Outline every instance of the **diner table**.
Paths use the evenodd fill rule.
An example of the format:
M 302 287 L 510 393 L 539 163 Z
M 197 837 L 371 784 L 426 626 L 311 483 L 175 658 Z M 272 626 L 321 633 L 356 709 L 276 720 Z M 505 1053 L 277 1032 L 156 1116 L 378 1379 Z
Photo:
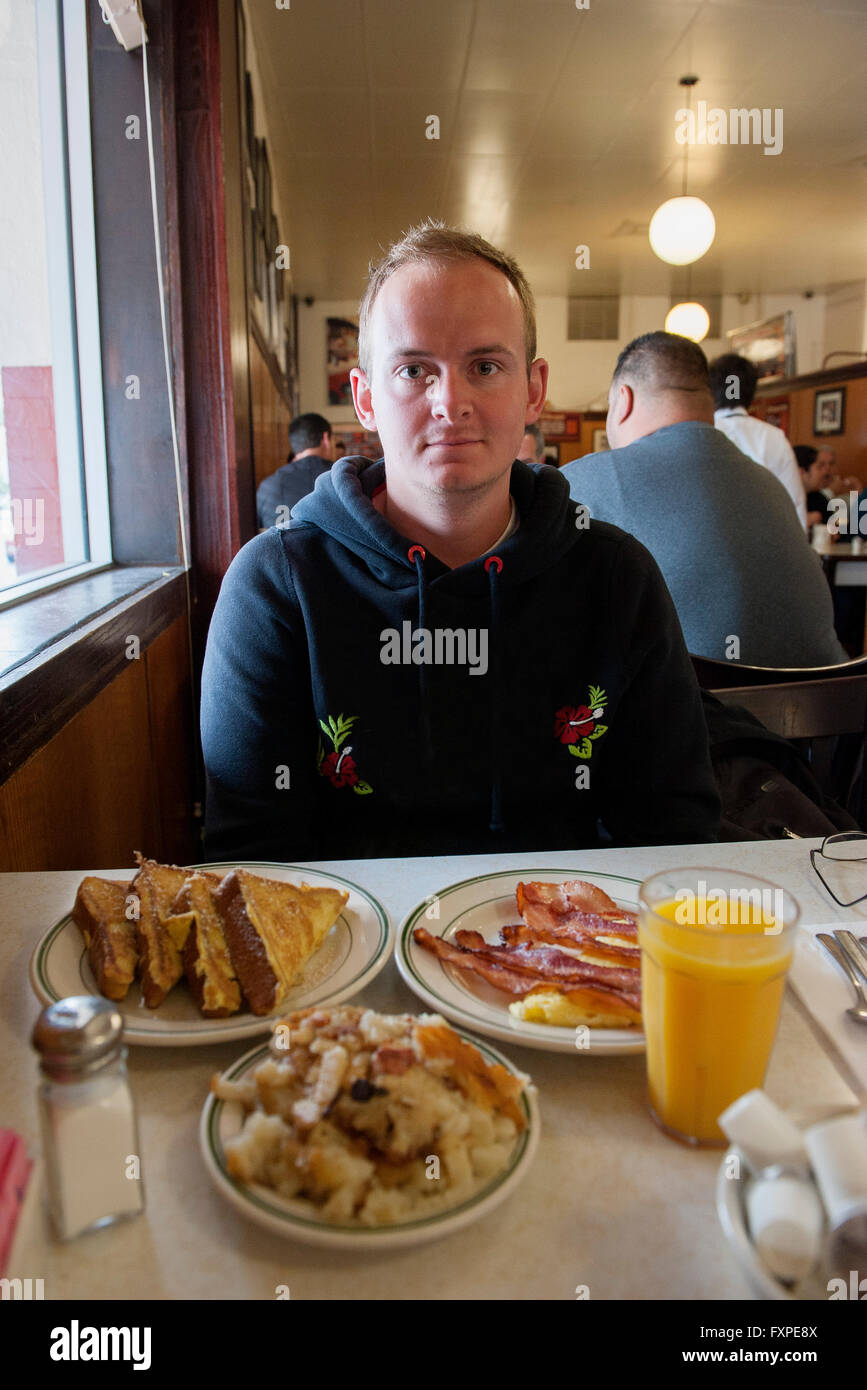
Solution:
M 195 1047 L 129 1047 L 129 1076 L 138 1111 L 146 1206 L 145 1214 L 63 1245 L 53 1242 L 39 1201 L 32 1200 L 6 1275 L 44 1279 L 45 1299 L 274 1300 L 280 1287 L 292 1299 L 485 1299 L 574 1300 L 581 1290 L 592 1300 L 696 1300 L 749 1298 L 753 1295 L 717 1220 L 714 1191 L 722 1152 L 685 1147 L 658 1130 L 647 1109 L 644 1056 L 547 1052 L 498 1041 L 493 1044 L 534 1079 L 541 1109 L 541 1140 L 527 1177 L 495 1211 L 437 1242 L 386 1252 L 319 1249 L 287 1240 L 248 1222 L 213 1189 L 199 1150 L 199 1120 L 212 1075 L 249 1050 L 251 1040 Z M 659 869 L 703 865 L 736 868 L 781 884 L 794 894 L 806 923 L 864 921 L 864 905 L 845 911 L 834 904 L 811 869 L 808 850 L 819 841 L 793 841 L 326 862 L 299 866 L 341 874 L 379 898 L 396 930 L 413 906 L 450 883 L 484 873 L 562 869 L 571 877 L 594 869 L 640 880 Z M 0 877 L 0 1030 L 3 1064 L 0 1074 L 0 1124 L 18 1131 L 38 1150 L 37 1061 L 29 1040 L 40 1006 L 27 979 L 30 956 L 42 933 L 69 910 L 84 871 L 7 873 Z M 865 1101 L 858 1082 L 824 1038 L 791 990 L 787 990 L 765 1087 L 772 1098 L 791 1113 L 831 1114 Z M 386 1012 L 425 1011 L 390 959 L 376 979 L 353 1000 Z M 123 877 L 123 868 L 91 866 L 86 872 Z

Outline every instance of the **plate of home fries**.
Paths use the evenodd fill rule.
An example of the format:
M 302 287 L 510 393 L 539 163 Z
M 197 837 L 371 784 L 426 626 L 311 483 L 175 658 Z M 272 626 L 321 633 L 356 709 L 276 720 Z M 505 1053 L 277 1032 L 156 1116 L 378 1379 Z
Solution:
M 83 878 L 70 911 L 43 935 L 29 963 L 32 988 L 44 1005 L 75 994 L 101 994 L 114 1001 L 123 1018 L 125 1041 L 148 1046 L 200 1045 L 257 1036 L 269 1031 L 273 1018 L 295 1008 L 338 1003 L 359 991 L 379 973 L 390 956 L 394 937 L 384 908 L 368 891 L 336 875 L 275 863 L 212 863 L 186 868 L 156 863 L 137 853 L 137 871 Z
M 395 956 L 399 971 L 409 987 L 431 1008 L 477 1033 L 539 1049 L 593 1055 L 643 1053 L 645 1044 L 640 1013 L 640 953 L 637 930 L 638 880 L 597 872 L 584 872 L 578 880 L 570 870 L 526 870 L 487 874 L 448 885 L 416 906 L 405 919 L 398 934 Z
M 490 1046 L 453 1027 L 438 1015 L 387 1015 L 345 1004 L 297 1010 L 273 1023 L 270 1041 L 258 1045 L 213 1080 L 200 1123 L 200 1144 L 208 1172 L 221 1195 L 244 1216 L 271 1231 L 305 1243 L 345 1249 L 392 1249 L 443 1237 L 484 1216 L 506 1199 L 527 1173 L 537 1148 L 540 1124 L 535 1091 L 529 1078 Z

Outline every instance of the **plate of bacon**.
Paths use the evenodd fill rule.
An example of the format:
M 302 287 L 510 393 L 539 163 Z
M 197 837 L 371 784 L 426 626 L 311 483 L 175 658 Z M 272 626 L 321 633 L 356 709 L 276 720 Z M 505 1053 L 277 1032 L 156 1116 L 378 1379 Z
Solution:
M 637 924 L 638 880 L 589 871 L 580 879 L 570 878 L 570 870 L 529 870 L 483 875 L 449 885 L 416 906 L 402 923 L 396 951 L 397 967 L 408 986 L 438 1012 L 483 1034 L 543 1050 L 609 1055 L 644 1052 L 640 1009 L 640 954 Z

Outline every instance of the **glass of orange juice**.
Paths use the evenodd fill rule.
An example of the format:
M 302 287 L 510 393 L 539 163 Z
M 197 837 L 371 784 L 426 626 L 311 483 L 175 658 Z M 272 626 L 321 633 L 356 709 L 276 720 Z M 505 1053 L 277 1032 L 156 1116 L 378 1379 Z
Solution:
M 726 1141 L 716 1118 L 743 1093 L 762 1086 L 776 1031 L 788 968 L 792 959 L 799 906 L 787 891 L 760 878 L 732 871 L 698 867 L 662 871 L 643 881 L 639 897 L 639 940 L 641 948 L 642 995 L 650 1105 L 655 1119 L 667 1133 L 695 1146 L 724 1146 Z

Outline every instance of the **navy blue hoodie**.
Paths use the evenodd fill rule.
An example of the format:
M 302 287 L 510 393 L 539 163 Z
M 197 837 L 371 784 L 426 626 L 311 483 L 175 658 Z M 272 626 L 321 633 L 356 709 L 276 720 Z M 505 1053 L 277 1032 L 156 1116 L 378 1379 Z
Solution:
M 510 482 L 520 526 L 493 554 L 452 570 L 393 529 L 370 500 L 385 476 L 384 463 L 346 457 L 296 506 L 288 529 L 273 528 L 244 545 L 225 576 L 211 624 L 203 672 L 202 737 L 207 776 L 206 849 L 209 857 L 284 860 L 574 849 L 605 843 L 642 844 L 715 840 L 719 811 L 700 698 L 672 601 L 652 556 L 631 536 L 576 512 L 566 480 L 553 468 L 514 463 Z

